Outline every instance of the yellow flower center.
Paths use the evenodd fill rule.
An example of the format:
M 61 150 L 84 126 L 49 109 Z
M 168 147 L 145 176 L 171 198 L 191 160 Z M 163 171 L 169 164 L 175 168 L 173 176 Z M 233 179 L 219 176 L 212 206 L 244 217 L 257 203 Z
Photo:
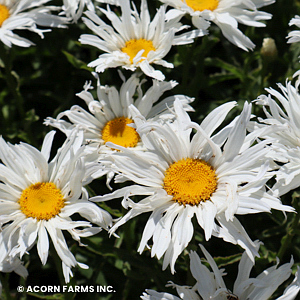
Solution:
M 217 177 L 213 168 L 206 162 L 200 159 L 196 159 L 186 158 L 178 161 L 169 166 L 165 173 L 164 184 L 163 186 L 168 194 L 173 196 L 173 200 L 177 202 L 182 205 L 197 205 L 203 201 L 209 200 L 212 194 L 217 188 Z
M 57 215 L 65 205 L 64 199 L 61 191 L 57 188 L 55 184 L 51 182 L 41 183 L 40 182 L 35 184 L 30 185 L 28 188 L 24 189 L 18 202 L 20 206 L 21 211 L 29 218 L 30 217 L 35 218 L 39 220 L 48 220 Z
M 9 10 L 7 7 L 1 4 L 0 5 L 0 27 L 1 27 L 4 21 L 9 18 L 10 15 Z
M 111 142 L 118 145 L 125 147 L 135 147 L 139 141 L 139 136 L 135 129 L 126 125 L 134 122 L 130 119 L 125 117 L 119 117 L 114 119 L 107 122 L 102 131 L 102 138 L 106 144 L 106 142 Z
M 218 6 L 219 4 L 219 0 L 185 0 L 186 4 L 190 7 L 195 11 L 211 10 L 211 11 L 215 10 Z
M 148 58 L 147 57 L 148 53 L 152 50 L 155 51 L 156 49 L 153 45 L 152 41 L 151 40 L 139 39 L 134 39 L 130 40 L 125 43 L 125 47 L 124 47 L 120 50 L 130 56 L 130 62 L 133 63 L 133 60 L 138 53 L 139 51 L 144 50 L 142 57 Z M 142 60 L 141 58 L 140 62 Z

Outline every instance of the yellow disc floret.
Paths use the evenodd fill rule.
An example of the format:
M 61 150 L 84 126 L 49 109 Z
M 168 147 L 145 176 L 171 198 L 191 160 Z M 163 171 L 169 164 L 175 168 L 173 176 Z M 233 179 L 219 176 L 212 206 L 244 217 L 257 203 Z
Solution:
M 34 184 L 30 185 L 28 188 L 24 189 L 18 202 L 19 202 L 21 211 L 29 218 L 30 217 L 35 218 L 39 220 L 48 220 L 54 217 L 59 214 L 61 210 L 65 205 L 64 199 L 61 193 L 60 189 L 58 189 L 54 183 L 50 182 L 41 182 Z
M 131 39 L 125 43 L 125 47 L 124 47 L 120 50 L 130 56 L 130 62 L 133 63 L 133 60 L 138 53 L 139 51 L 144 50 L 142 57 L 148 58 L 147 57 L 148 54 L 151 50 L 155 51 L 156 49 L 154 46 L 152 41 L 151 40 L 139 39 Z
M 139 141 L 139 136 L 135 129 L 126 125 L 134 122 L 130 119 L 125 117 L 119 117 L 114 119 L 107 122 L 102 131 L 102 139 L 106 142 L 111 142 L 120 146 L 127 147 L 135 147 Z
M 186 158 L 187 159 L 182 159 L 170 165 L 166 171 L 163 183 L 164 183 L 163 187 L 169 195 L 173 195 L 173 200 L 177 202 L 182 205 L 197 205 L 203 201 L 209 200 L 211 196 L 217 187 L 217 177 L 213 168 L 206 162 L 200 159 L 196 159 Z
M 186 4 L 190 7 L 195 11 L 200 11 L 209 10 L 213 11 L 214 10 L 218 7 L 219 3 L 219 0 L 185 0 Z
M 9 10 L 5 5 L 0 4 L 0 27 L 1 27 L 4 21 L 9 18 L 10 15 Z

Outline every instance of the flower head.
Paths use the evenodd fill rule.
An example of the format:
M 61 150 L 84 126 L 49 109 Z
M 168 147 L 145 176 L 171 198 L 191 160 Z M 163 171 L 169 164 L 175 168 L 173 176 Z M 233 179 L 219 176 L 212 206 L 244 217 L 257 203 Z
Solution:
M 248 26 L 263 27 L 266 25 L 258 21 L 267 20 L 271 18 L 271 14 L 265 12 L 257 11 L 260 7 L 274 3 L 276 0 L 240 0 L 242 1 L 229 0 L 161 0 L 161 2 L 165 3 L 187 14 L 191 15 L 194 26 L 201 29 L 209 27 L 211 22 L 215 23 L 221 30 L 223 34 L 230 42 L 244 50 L 253 49 L 255 46 L 252 41 L 241 32 L 238 28 L 238 23 L 240 23 Z
M 185 44 L 192 43 L 194 38 L 205 34 L 204 30 L 191 31 L 176 37 L 176 33 L 187 27 L 179 23 L 180 16 L 168 21 L 166 19 L 166 6 L 161 6 L 151 22 L 148 9 L 146 0 L 142 0 L 140 15 L 137 11 L 135 5 L 131 11 L 129 0 L 125 0 L 120 2 L 122 13 L 121 17 L 117 16 L 107 5 L 107 10 L 100 8 L 100 11 L 111 21 L 112 26 L 108 25 L 93 12 L 88 11 L 84 13 L 87 17 L 83 17 L 84 23 L 97 35 L 85 34 L 81 35 L 79 41 L 83 44 L 87 44 L 93 46 L 106 53 L 100 55 L 98 58 L 87 65 L 91 67 L 96 67 L 96 72 L 103 72 L 105 69 L 120 66 L 133 71 L 139 68 L 147 75 L 162 81 L 165 77 L 162 72 L 154 69 L 152 64 L 157 64 L 166 67 L 172 68 L 173 64 L 167 62 L 163 59 L 170 50 L 173 45 Z
M 249 259 L 248 255 L 244 252 L 239 264 L 237 277 L 231 292 L 226 286 L 223 277 L 225 274 L 223 269 L 219 269 L 213 258 L 201 244 L 200 246 L 202 251 L 212 271 L 203 264 L 196 252 L 191 251 L 190 256 L 190 269 L 193 276 L 197 282 L 193 287 L 177 285 L 171 282 L 165 286 L 175 287 L 180 298 L 167 293 L 157 292 L 153 290 L 147 290 L 140 298 L 144 300 L 158 300 L 169 299 L 178 300 L 182 299 L 197 300 L 204 300 L 208 299 L 221 300 L 239 300 L 247 299 L 252 300 L 256 299 L 263 300 L 268 300 L 281 284 L 289 278 L 292 272 L 293 258 L 290 262 L 278 267 L 279 260 L 276 265 L 265 270 L 255 278 L 250 278 L 250 273 L 255 263 Z M 300 285 L 299 274 L 300 270 L 299 266 L 294 280 L 285 290 L 282 296 L 276 299 L 281 300 L 287 299 L 291 300 L 295 299 L 300 289 Z
M 77 95 L 84 100 L 89 110 L 89 112 L 77 105 L 66 111 L 59 114 L 56 119 L 48 117 L 45 122 L 46 125 L 50 125 L 59 129 L 67 135 L 69 135 L 74 127 L 80 128 L 84 133 L 84 143 L 87 149 L 97 154 L 96 160 L 101 160 L 111 153 L 117 151 L 112 147 L 107 147 L 105 143 L 112 142 L 118 145 L 135 150 L 139 150 L 143 149 L 143 144 L 136 130 L 130 125 L 134 125 L 133 115 L 130 109 L 130 105 L 134 105 L 143 118 L 149 119 L 161 117 L 167 118 L 174 116 L 167 109 L 172 108 L 174 100 L 177 99 L 183 104 L 185 110 L 190 111 L 194 110 L 189 104 L 194 99 L 181 95 L 170 96 L 159 101 L 163 93 L 171 89 L 178 84 L 174 81 L 166 82 L 161 82 L 154 79 L 153 84 L 146 92 L 142 93 L 142 84 L 146 81 L 141 81 L 135 72 L 127 81 L 124 81 L 119 91 L 115 87 L 103 86 L 100 85 L 99 77 L 95 74 L 97 81 L 97 95 L 98 99 L 95 100 L 90 90 L 92 89 L 91 83 L 86 84 L 84 90 Z M 98 170 L 96 177 L 108 174 L 108 181 L 113 174 L 108 166 L 102 170 Z M 64 117 L 68 118 L 70 122 L 64 121 Z
M 42 38 L 44 37 L 43 33 L 46 32 L 51 31 L 51 29 L 41 29 L 36 26 L 51 27 L 64 27 L 63 24 L 67 23 L 67 18 L 57 16 L 51 14 L 51 11 L 60 9 L 58 7 L 42 6 L 50 0 L 0 0 L 0 40 L 10 48 L 12 44 L 23 47 L 28 47 L 34 44 L 27 39 L 21 37 L 13 32 L 15 30 L 23 30 L 25 29 L 39 34 Z
M 265 157 L 268 150 L 263 142 L 252 146 L 256 137 L 255 133 L 247 134 L 246 127 L 249 121 L 251 112 L 251 105 L 245 103 L 244 109 L 241 115 L 217 133 L 213 134 L 222 123 L 230 110 L 236 105 L 232 102 L 227 103 L 212 111 L 203 121 L 200 125 L 193 123 L 176 99 L 174 106 L 175 120 L 166 122 L 163 126 L 156 122 L 144 122 L 140 119 L 136 123 L 138 132 L 144 145 L 148 151 L 140 152 L 134 152 L 129 149 L 109 143 L 106 144 L 120 150 L 107 158 L 113 163 L 113 167 L 118 174 L 115 179 L 116 183 L 132 180 L 135 184 L 117 190 L 110 194 L 91 198 L 92 201 L 104 201 L 119 197 L 123 197 L 122 205 L 129 210 L 112 228 L 110 232 L 114 232 L 123 224 L 132 218 L 145 212 L 152 212 L 145 227 L 138 251 L 143 252 L 145 248 L 150 248 L 148 242 L 152 238 L 151 256 L 156 255 L 159 259 L 164 255 L 163 270 L 169 265 L 173 273 L 176 259 L 187 246 L 192 238 L 194 230 L 191 220 L 195 214 L 199 225 L 203 228 L 206 240 L 210 239 L 212 235 L 222 238 L 226 241 L 242 246 L 253 260 L 258 253 L 255 246 L 238 220 L 235 215 L 263 212 L 268 212 L 273 208 L 281 210 L 293 211 L 290 207 L 283 206 L 278 199 L 265 192 L 265 184 L 272 175 L 268 173 L 269 163 Z M 143 195 L 145 198 L 138 202 L 130 198 L 136 195 Z M 192 128 L 196 129 L 197 133 L 192 136 Z
M 86 190 L 83 186 L 90 180 L 86 171 L 83 158 L 82 135 L 75 133 L 68 138 L 52 160 L 48 163 L 54 133 L 53 131 L 46 135 L 41 151 L 27 144 L 22 143 L 17 145 L 7 144 L 1 137 L 0 142 L 0 158 L 3 164 L 0 164 L 1 175 L 0 194 L 0 222 L 2 226 L 2 231 L 0 235 L 0 262 L 20 258 L 31 249 L 36 242 L 38 254 L 43 264 L 47 261 L 49 249 L 49 235 L 59 257 L 61 258 L 64 276 L 67 283 L 72 275 L 71 268 L 77 265 L 86 268 L 88 266 L 78 263 L 68 247 L 62 231 L 67 231 L 75 241 L 80 242 L 80 238 L 96 234 L 103 228 L 107 229 L 111 224 L 111 216 L 93 203 L 88 201 L 88 195 Z M 72 221 L 71 216 L 76 213 L 89 221 Z M 92 222 L 98 226 L 92 227 Z

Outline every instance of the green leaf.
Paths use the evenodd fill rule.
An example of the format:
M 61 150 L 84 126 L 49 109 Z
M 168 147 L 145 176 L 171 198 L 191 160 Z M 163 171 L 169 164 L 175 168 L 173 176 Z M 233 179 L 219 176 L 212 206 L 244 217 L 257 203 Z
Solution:
M 219 268 L 228 265 L 235 263 L 239 261 L 240 261 L 242 254 L 239 253 L 234 255 L 223 257 L 215 257 L 214 259 Z
M 58 300 L 62 299 L 61 300 L 65 299 L 64 295 L 62 294 L 46 295 L 40 294 L 29 292 L 28 291 L 28 295 L 32 296 L 38 299 L 54 299 Z
M 82 61 L 66 51 L 62 51 L 63 53 L 66 57 L 69 62 L 77 69 L 84 69 L 89 71 L 91 72 L 94 70 L 91 68 L 87 67 L 87 64 Z
M 232 74 L 236 76 L 235 77 L 240 79 L 243 82 L 245 77 L 242 69 L 238 67 L 224 61 L 218 58 L 209 58 L 209 57 L 205 59 L 205 65 L 210 66 L 218 67 L 224 70 L 226 70 Z
M 39 116 L 36 115 L 35 110 L 36 109 L 32 109 L 28 111 L 27 111 L 25 116 L 25 120 L 30 123 L 31 123 L 35 122 L 39 120 Z

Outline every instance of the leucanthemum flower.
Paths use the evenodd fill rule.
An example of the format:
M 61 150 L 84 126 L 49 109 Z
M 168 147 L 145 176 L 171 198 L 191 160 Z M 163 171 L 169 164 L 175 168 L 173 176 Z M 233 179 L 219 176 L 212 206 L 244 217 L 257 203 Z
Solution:
M 46 134 L 41 151 L 25 143 L 14 145 L 8 144 L 1 137 L 0 142 L 0 158 L 2 162 L 0 166 L 1 173 L 0 196 L 0 222 L 2 229 L 0 236 L 0 262 L 11 261 L 17 257 L 21 259 L 36 243 L 38 254 L 43 265 L 47 261 L 49 249 L 49 236 L 55 249 L 62 262 L 62 267 L 65 281 L 69 283 L 69 277 L 72 276 L 71 268 L 77 265 L 83 268 L 89 268 L 85 264 L 78 263 L 69 249 L 62 231 L 67 231 L 73 239 L 79 242 L 81 237 L 86 237 L 96 234 L 103 228 L 108 229 L 111 224 L 111 216 L 96 205 L 88 200 L 88 193 L 83 186 L 91 180 L 86 172 L 84 163 L 82 141 L 82 133 L 74 134 L 68 138 L 52 160 L 48 162 L 55 131 Z M 72 221 L 71 216 L 76 213 L 89 221 Z M 92 227 L 92 222 L 98 226 Z
M 110 9 L 109 4 L 106 10 L 99 8 L 102 13 L 110 20 L 112 26 L 110 26 L 103 21 L 93 12 L 89 11 L 85 12 L 86 17 L 82 18 L 84 22 L 96 35 L 86 34 L 81 35 L 79 41 L 84 44 L 93 46 L 106 53 L 99 55 L 99 58 L 89 63 L 88 66 L 95 67 L 96 72 L 102 72 L 108 68 L 121 67 L 134 71 L 139 68 L 148 76 L 155 78 L 163 81 L 165 77 L 161 71 L 155 70 L 152 64 L 162 65 L 164 67 L 172 68 L 174 65 L 163 60 L 173 45 L 179 45 L 192 43 L 195 37 L 202 36 L 207 32 L 200 30 L 193 30 L 178 36 L 174 34 L 188 27 L 180 24 L 179 22 L 181 15 L 171 20 L 167 21 L 166 10 L 166 6 L 161 6 L 151 22 L 146 0 L 142 0 L 140 15 L 137 11 L 136 7 L 130 8 L 130 0 L 124 0 L 119 3 L 123 14 L 120 17 Z
M 223 35 L 232 43 L 237 46 L 246 51 L 250 48 L 252 50 L 255 46 L 251 40 L 238 29 L 238 23 L 240 23 L 248 26 L 259 27 L 264 27 L 265 24 L 258 21 L 271 19 L 272 15 L 265 12 L 257 11 L 260 7 L 274 3 L 276 0 L 242 0 L 238 1 L 234 0 L 160 0 L 160 1 L 167 4 L 184 13 L 191 15 L 194 26 L 201 29 L 209 27 L 211 22 L 215 23 L 221 30 Z
M 213 258 L 201 244 L 200 247 L 212 271 L 203 264 L 195 251 L 190 251 L 190 269 L 193 276 L 197 282 L 193 287 L 185 286 L 181 286 L 170 282 L 166 286 L 176 288 L 179 298 L 168 293 L 159 292 L 152 290 L 147 290 L 140 298 L 144 300 L 178 300 L 182 299 L 195 300 L 206 300 L 210 299 L 219 300 L 268 300 L 281 284 L 289 278 L 292 272 L 293 258 L 290 262 L 278 267 L 279 260 L 276 265 L 265 270 L 255 278 L 250 278 L 250 273 L 254 265 L 253 261 L 249 259 L 248 255 L 244 252 L 240 261 L 238 269 L 238 274 L 234 284 L 232 292 L 226 287 L 223 277 L 225 274 L 223 269 L 219 269 Z M 300 289 L 299 266 L 294 279 L 294 280 L 284 291 L 283 295 L 276 300 L 294 300 Z
M 116 149 L 104 145 L 108 142 L 112 142 L 118 145 L 135 150 L 142 150 L 143 146 L 142 142 L 134 127 L 130 127 L 135 124 L 129 108 L 132 103 L 144 117 L 148 119 L 161 117 L 168 118 L 174 116 L 166 110 L 172 107 L 175 99 L 179 100 L 187 111 L 193 111 L 192 107 L 189 105 L 194 99 L 181 95 L 176 95 L 167 97 L 161 100 L 163 93 L 170 90 L 178 84 L 174 81 L 166 82 L 161 82 L 154 79 L 151 87 L 143 93 L 142 89 L 142 85 L 145 81 L 139 79 L 139 75 L 135 73 L 126 81 L 121 75 L 123 82 L 119 91 L 114 87 L 105 86 L 101 86 L 99 78 L 94 72 L 94 74 L 97 79 L 97 99 L 95 99 L 90 90 L 92 90 L 91 82 L 86 84 L 83 91 L 76 95 L 83 99 L 88 107 L 89 112 L 77 105 L 71 107 L 71 109 L 59 114 L 56 119 L 49 117 L 45 120 L 45 124 L 58 128 L 68 136 L 74 127 L 80 128 L 84 133 L 84 143 L 87 149 L 92 153 L 96 153 L 98 157 L 94 158 L 100 161 Z M 100 177 L 107 173 L 108 183 L 114 174 L 107 165 L 104 169 L 98 169 L 94 176 Z M 64 120 L 64 116 L 68 118 L 68 121 Z
M 272 145 L 272 151 L 269 151 L 268 155 L 278 162 L 284 163 L 279 169 L 276 176 L 277 182 L 272 189 L 280 195 L 287 193 L 287 192 L 300 186 L 300 131 L 300 95 L 298 91 L 288 80 L 285 86 L 278 84 L 281 92 L 271 88 L 267 88 L 266 90 L 269 94 L 268 96 L 264 95 L 259 96 L 255 103 L 262 106 L 266 116 L 265 118 L 259 118 L 259 122 L 268 126 L 271 130 L 265 135 L 261 135 L 261 137 L 269 141 Z
M 63 0 L 63 4 L 62 8 L 63 12 L 67 17 L 71 19 L 76 23 L 80 17 L 81 17 L 85 7 L 89 10 L 91 11 L 95 11 L 94 5 L 92 0 Z
M 51 31 L 51 29 L 41 29 L 36 26 L 49 27 L 66 27 L 62 24 L 67 24 L 67 19 L 63 17 L 52 15 L 51 12 L 60 9 L 60 8 L 52 6 L 42 6 L 50 1 L 48 0 L 0 0 L 0 40 L 10 48 L 13 44 L 22 47 L 28 47 L 34 44 L 27 39 L 21 37 L 13 32 L 15 30 L 28 30 L 39 34 L 42 39 L 45 32 Z
M 108 157 L 118 174 L 115 179 L 116 183 L 130 180 L 135 183 L 105 195 L 93 197 L 90 201 L 105 201 L 116 198 L 123 197 L 122 203 L 123 207 L 130 210 L 109 230 L 112 234 L 122 225 L 134 217 L 146 212 L 151 213 L 144 230 L 138 251 L 142 253 L 145 248 L 151 249 L 151 257 L 155 256 L 159 259 L 164 256 L 163 269 L 170 265 L 172 274 L 175 272 L 174 266 L 177 258 L 188 245 L 193 236 L 194 228 L 192 224 L 192 219 L 195 214 L 197 221 L 204 231 L 206 241 L 213 236 L 221 238 L 225 241 L 242 246 L 253 261 L 257 254 L 256 247 L 235 215 L 251 214 L 262 212 L 270 212 L 271 208 L 286 211 L 294 211 L 291 207 L 282 205 L 280 200 L 265 192 L 265 184 L 272 175 L 267 172 L 272 165 L 265 158 L 268 151 L 263 141 L 251 147 L 256 138 L 256 132 L 247 134 L 246 129 L 251 113 L 251 106 L 246 102 L 242 114 L 224 128 L 217 133 L 213 134 L 222 123 L 230 110 L 236 105 L 233 101 L 220 106 L 211 112 L 200 125 L 193 123 L 176 99 L 174 105 L 175 121 L 166 122 L 164 126 L 156 122 L 145 122 L 142 117 L 136 111 L 135 123 L 137 127 L 137 131 L 148 151 L 140 152 L 134 152 L 129 149 L 109 143 L 106 144 L 121 151 Z M 137 203 L 130 197 L 141 195 L 145 197 Z M 197 133 L 192 136 L 192 128 L 196 129 Z M 152 237 L 152 247 L 148 244 Z

